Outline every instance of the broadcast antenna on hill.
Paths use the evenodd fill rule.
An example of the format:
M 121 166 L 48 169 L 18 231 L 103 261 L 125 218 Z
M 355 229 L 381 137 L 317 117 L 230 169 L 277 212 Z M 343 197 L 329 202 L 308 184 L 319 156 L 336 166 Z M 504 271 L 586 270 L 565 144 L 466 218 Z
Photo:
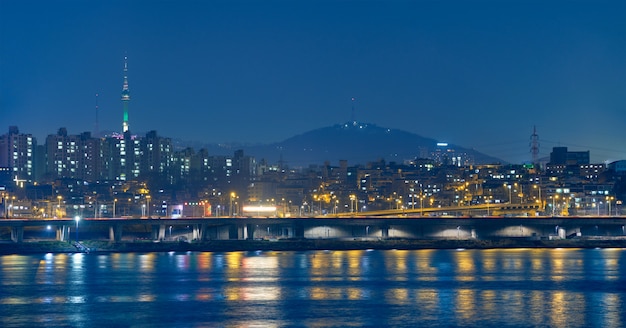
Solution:
M 534 126 L 533 129 L 533 133 L 531 137 L 530 151 L 532 155 L 532 164 L 538 165 L 539 146 L 539 143 L 538 136 L 536 132 L 536 126 Z
M 355 97 L 353 97 L 351 98 L 352 104 L 351 121 L 354 124 L 352 125 L 356 125 L 355 112 Z

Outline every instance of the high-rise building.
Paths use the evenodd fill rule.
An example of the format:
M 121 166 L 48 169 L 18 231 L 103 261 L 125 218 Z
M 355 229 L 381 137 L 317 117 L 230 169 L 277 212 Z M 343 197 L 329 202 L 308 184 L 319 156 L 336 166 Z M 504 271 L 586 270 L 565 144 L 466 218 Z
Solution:
M 25 182 L 30 182 L 34 180 L 34 151 L 36 147 L 36 139 L 30 134 L 20 134 L 19 129 L 15 126 L 10 126 L 8 134 L 0 136 L 0 167 L 9 168 L 12 178 L 16 183 Z
M 90 132 L 85 132 L 79 135 L 68 135 L 66 128 L 60 128 L 56 135 L 49 135 L 46 139 L 46 151 L 47 165 L 46 172 L 55 178 L 72 178 L 93 181 L 98 179 L 101 165 L 100 156 L 100 139 L 92 138 Z
M 132 180 L 138 177 L 140 173 L 142 155 L 141 148 L 141 139 L 127 132 L 110 137 L 105 139 L 103 150 L 104 163 L 103 168 L 107 172 L 106 177 L 110 180 L 119 180 L 123 181 Z
M 129 108 L 130 95 L 128 79 L 128 75 L 127 56 L 124 59 L 124 69 L 123 86 L 121 98 L 123 105 L 123 126 L 122 133 L 129 131 Z
M 142 140 L 141 145 L 141 165 L 140 167 L 141 173 L 156 173 L 161 174 L 166 173 L 170 166 L 172 161 L 173 146 L 171 140 L 171 139 L 158 136 L 156 131 L 149 131 Z

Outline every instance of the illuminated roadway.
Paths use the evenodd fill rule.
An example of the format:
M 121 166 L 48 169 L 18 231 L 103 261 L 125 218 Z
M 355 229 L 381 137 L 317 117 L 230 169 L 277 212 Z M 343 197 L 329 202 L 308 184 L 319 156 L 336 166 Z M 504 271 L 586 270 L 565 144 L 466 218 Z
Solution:
M 463 215 L 471 215 L 473 211 L 481 211 L 480 215 L 484 214 L 483 211 L 489 215 L 518 214 L 527 214 L 534 217 L 541 207 L 537 203 L 520 204 L 515 204 L 503 203 L 501 204 L 482 204 L 465 206 L 443 207 L 434 207 L 394 209 L 373 211 L 342 213 L 324 215 L 323 217 L 337 217 L 335 218 L 362 216 L 366 216 L 370 217 L 375 216 L 421 215 L 419 214 L 440 213 L 450 215 L 458 213 L 463 213 Z

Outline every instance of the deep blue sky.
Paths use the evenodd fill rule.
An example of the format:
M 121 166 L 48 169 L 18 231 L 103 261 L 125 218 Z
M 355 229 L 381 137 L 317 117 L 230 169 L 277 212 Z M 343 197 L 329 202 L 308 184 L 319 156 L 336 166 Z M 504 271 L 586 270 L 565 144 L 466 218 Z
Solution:
M 21 132 L 34 134 L 42 144 L 46 136 L 65 126 L 71 134 L 95 130 L 95 93 L 99 93 L 99 130 L 122 130 L 122 110 L 121 97 L 123 58 L 129 56 L 130 126 L 132 132 L 155 130 L 162 136 L 210 142 L 275 142 L 311 130 L 351 120 L 351 98 L 356 97 L 356 120 L 406 131 L 476 149 L 512 162 L 530 160 L 529 143 L 534 124 L 538 128 L 542 156 L 548 155 L 554 145 L 568 146 L 572 150 L 590 150 L 594 162 L 626 158 L 626 7 L 625 1 L 180 1 L 50 1 L 0 0 L 0 133 L 5 133 L 9 125 L 17 125 Z

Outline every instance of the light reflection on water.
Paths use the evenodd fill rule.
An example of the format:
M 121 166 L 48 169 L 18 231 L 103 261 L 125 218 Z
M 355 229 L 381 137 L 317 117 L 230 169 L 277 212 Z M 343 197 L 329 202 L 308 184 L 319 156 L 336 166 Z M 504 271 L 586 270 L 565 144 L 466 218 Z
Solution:
M 136 327 L 203 326 L 252 327 L 257 326 L 299 326 L 316 327 L 339 326 L 478 326 L 626 327 L 626 249 L 591 250 L 509 249 L 504 250 L 330 251 L 292 252 L 162 253 L 71 254 L 17 255 L 0 256 L 0 327 L 32 326 L 34 322 L 50 326 L 88 326 L 95 321 L 102 326 L 123 324 Z

